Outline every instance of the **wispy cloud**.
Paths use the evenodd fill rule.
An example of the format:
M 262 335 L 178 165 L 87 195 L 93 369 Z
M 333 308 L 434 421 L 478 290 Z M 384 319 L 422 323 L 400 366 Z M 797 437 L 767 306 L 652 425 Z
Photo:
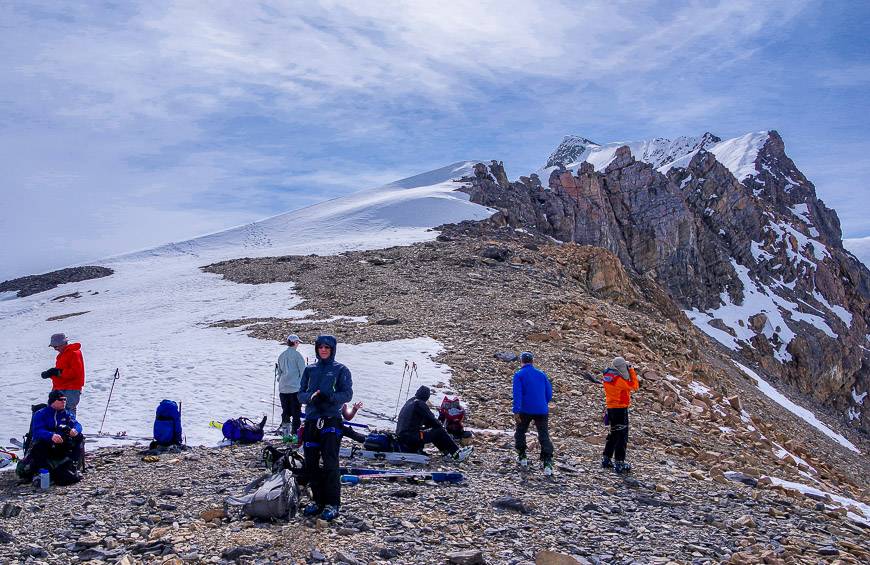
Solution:
M 563 2 L 553 0 L 538 2 L 224 2 L 39 4 L 26 2 L 0 4 L 1 108 L 10 119 L 0 126 L 0 146 L 7 175 L 3 193 L 27 194 L 4 210 L 0 237 L 17 242 L 0 257 L 10 271 L 29 269 L 45 244 L 42 226 L 5 218 L 40 218 L 62 228 L 79 247 L 58 250 L 72 260 L 182 237 L 310 203 L 465 158 L 522 156 L 523 162 L 538 164 L 565 129 L 592 125 L 599 134 L 623 137 L 649 131 L 664 135 L 714 129 L 711 117 L 741 111 L 747 95 L 716 80 L 759 76 L 758 51 L 801 16 L 807 2 L 727 2 L 711 3 Z M 203 211 L 199 223 L 162 221 L 180 211 Z M 115 218 L 156 227 L 153 231 L 125 229 Z

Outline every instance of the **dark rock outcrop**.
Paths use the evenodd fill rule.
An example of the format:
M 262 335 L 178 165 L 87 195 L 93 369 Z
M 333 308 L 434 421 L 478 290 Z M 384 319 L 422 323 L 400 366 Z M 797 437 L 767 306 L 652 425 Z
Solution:
M 39 275 L 30 275 L 5 281 L 0 284 L 0 291 L 17 291 L 17 297 L 23 297 L 53 289 L 62 284 L 99 278 L 111 275 L 114 271 L 109 268 L 98 266 L 83 266 L 62 269 Z

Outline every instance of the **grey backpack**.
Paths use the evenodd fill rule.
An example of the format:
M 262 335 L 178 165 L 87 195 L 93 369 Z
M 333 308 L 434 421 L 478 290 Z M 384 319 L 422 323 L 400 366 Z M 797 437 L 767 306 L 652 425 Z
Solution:
M 243 514 L 251 518 L 266 520 L 276 519 L 281 520 L 289 519 L 295 516 L 299 501 L 299 489 L 294 475 L 288 470 L 283 470 L 271 475 L 265 475 L 245 488 L 245 494 L 238 497 L 230 496 L 225 502 L 225 509 L 228 516 Z

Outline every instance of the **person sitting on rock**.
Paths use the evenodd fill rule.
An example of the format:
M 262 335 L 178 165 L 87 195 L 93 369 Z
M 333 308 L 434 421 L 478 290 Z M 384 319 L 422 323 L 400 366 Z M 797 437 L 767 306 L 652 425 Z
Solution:
M 631 393 L 639 388 L 639 383 L 637 375 L 633 367 L 629 366 L 623 357 L 615 357 L 612 363 L 612 367 L 605 370 L 603 374 L 603 385 L 606 402 L 606 421 L 610 426 L 610 431 L 607 437 L 601 464 L 603 468 L 613 468 L 616 473 L 622 473 L 631 471 L 631 465 L 625 461 L 628 438 L 629 422 L 628 416 L 630 404 Z M 610 459 L 615 456 L 615 465 Z
M 533 354 L 527 351 L 521 353 L 520 359 L 522 366 L 513 376 L 513 410 L 516 427 L 514 437 L 518 464 L 523 467 L 528 467 L 526 436 L 530 423 L 534 422 L 537 430 L 540 447 L 540 456 L 544 474 L 550 477 L 553 473 L 553 461 L 554 448 L 548 432 L 549 403 L 553 396 L 552 386 L 546 374 L 533 366 Z
M 347 403 L 342 406 L 342 416 L 345 421 L 349 421 L 354 418 L 359 409 L 363 407 L 363 402 L 356 402 L 349 408 Z M 352 426 L 345 424 L 343 427 L 343 435 L 356 442 L 361 444 L 365 442 L 366 436 L 355 430 Z
M 472 446 L 460 448 L 434 415 L 428 407 L 427 402 L 431 395 L 430 389 L 422 385 L 416 392 L 414 397 L 408 400 L 402 408 L 398 416 L 396 433 L 399 441 L 408 452 L 421 452 L 426 443 L 433 443 L 444 455 L 450 455 L 457 461 L 463 461 L 469 457 L 473 450 Z
M 82 478 L 77 469 L 83 458 L 83 444 L 82 427 L 73 414 L 66 409 L 66 397 L 61 390 L 52 390 L 48 398 L 48 406 L 34 413 L 32 420 L 32 443 L 25 462 L 32 474 L 42 469 L 49 469 L 52 482 L 63 485 L 77 482 Z

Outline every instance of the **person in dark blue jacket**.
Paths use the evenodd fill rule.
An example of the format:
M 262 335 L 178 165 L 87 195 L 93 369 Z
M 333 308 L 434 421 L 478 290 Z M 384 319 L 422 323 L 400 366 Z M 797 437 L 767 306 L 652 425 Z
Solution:
M 523 365 L 513 376 L 513 412 L 516 425 L 515 436 L 515 447 L 518 455 L 517 459 L 519 464 L 524 467 L 528 466 L 526 435 L 530 423 L 534 422 L 536 426 L 541 450 L 540 456 L 543 466 L 544 474 L 550 476 L 553 472 L 552 461 L 554 452 L 554 448 L 548 433 L 548 405 L 552 398 L 552 386 L 546 374 L 533 366 L 533 354 L 529 352 L 522 352 L 519 358 Z
M 28 455 L 28 467 L 34 471 L 44 468 L 52 469 L 52 481 L 60 482 L 54 473 L 58 465 L 52 465 L 49 461 L 58 461 L 68 457 L 74 462 L 79 462 L 83 454 L 83 446 L 82 425 L 76 421 L 74 414 L 66 409 L 66 397 L 63 391 L 53 389 L 48 398 L 48 406 L 39 410 L 33 414 L 31 424 L 32 443 Z M 77 472 L 72 476 L 63 478 L 65 483 L 75 482 L 80 478 Z
M 339 451 L 343 425 L 342 406 L 351 401 L 353 396 L 351 374 L 348 368 L 335 361 L 337 342 L 335 336 L 321 335 L 315 341 L 316 363 L 305 368 L 302 376 L 298 398 L 301 404 L 306 404 L 303 444 L 305 463 L 305 470 L 315 500 L 302 511 L 305 516 L 320 515 L 324 520 L 331 521 L 338 515 L 340 503 Z

